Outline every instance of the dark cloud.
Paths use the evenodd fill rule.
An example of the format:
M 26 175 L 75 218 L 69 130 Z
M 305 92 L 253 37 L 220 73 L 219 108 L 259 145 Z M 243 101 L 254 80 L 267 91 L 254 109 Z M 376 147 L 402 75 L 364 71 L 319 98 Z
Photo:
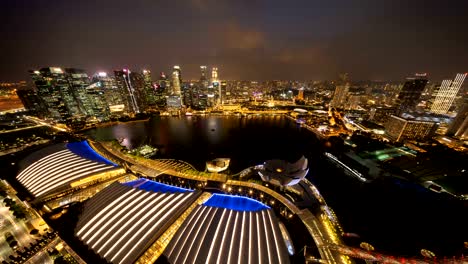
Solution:
M 0 15 L 2 19 L 0 49 L 2 53 L 2 62 L 0 66 L 0 81 L 28 79 L 26 71 L 30 68 L 52 65 L 81 67 L 93 71 L 127 67 L 137 69 L 148 68 L 156 72 L 169 70 L 171 65 L 178 64 L 182 66 L 184 78 L 198 78 L 199 65 L 219 66 L 221 78 L 230 79 L 333 79 L 340 72 L 350 72 L 352 79 L 375 79 L 402 80 L 406 75 L 419 71 L 428 72 L 434 79 L 449 78 L 457 72 L 466 72 L 468 68 L 468 37 L 466 31 L 468 1 L 397 0 L 319 1 L 306 0 L 302 1 L 245 0 L 233 1 L 207 0 L 168 1 L 153 0 L 73 1 L 51 0 L 47 1 L 8 0 L 1 4 Z

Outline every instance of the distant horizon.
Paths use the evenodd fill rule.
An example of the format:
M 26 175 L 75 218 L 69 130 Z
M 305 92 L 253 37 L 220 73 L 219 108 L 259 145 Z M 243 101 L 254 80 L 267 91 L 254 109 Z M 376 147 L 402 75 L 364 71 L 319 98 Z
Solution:
M 223 69 L 216 65 L 211 66 L 205 65 L 199 65 L 202 66 L 207 66 L 207 77 L 211 77 L 211 70 L 214 66 L 218 68 L 219 80 L 228 81 L 257 81 L 261 82 L 270 81 L 287 81 L 310 82 L 332 82 L 338 80 L 339 74 L 344 73 L 348 73 L 350 83 L 363 82 L 377 82 L 400 83 L 404 83 L 407 77 L 412 77 L 416 74 L 421 73 L 427 74 L 428 83 L 435 82 L 440 82 L 444 80 L 453 80 L 457 74 L 463 74 L 463 71 L 459 71 L 453 74 L 453 77 L 449 77 L 440 79 L 432 79 L 430 73 L 420 71 L 408 74 L 398 80 L 386 79 L 354 79 L 351 73 L 346 71 L 336 74 L 335 78 L 325 79 L 245 79 L 223 78 Z M 161 73 L 165 73 L 166 77 L 170 80 L 170 75 L 172 71 L 172 67 L 176 65 L 180 66 L 183 81 L 195 81 L 200 79 L 201 72 L 198 66 L 198 70 L 200 74 L 198 77 L 185 78 L 184 74 L 184 66 L 181 64 L 175 64 L 175 65 L 167 67 L 167 70 L 158 71 L 152 70 L 147 67 L 133 67 L 135 68 L 127 67 L 115 67 L 111 70 L 104 70 L 102 67 L 95 71 L 91 71 L 83 67 L 51 65 L 47 66 L 43 66 L 26 70 L 26 78 L 18 80 L 0 80 L 0 83 L 14 83 L 22 81 L 31 82 L 31 79 L 28 72 L 34 70 L 39 70 L 43 68 L 54 67 L 58 67 L 63 69 L 70 68 L 84 70 L 88 75 L 90 77 L 100 72 L 104 72 L 114 77 L 114 71 L 125 69 L 129 69 L 131 71 L 140 73 L 145 70 L 149 70 L 153 80 L 157 80 Z M 190 72 L 194 72 L 192 68 Z

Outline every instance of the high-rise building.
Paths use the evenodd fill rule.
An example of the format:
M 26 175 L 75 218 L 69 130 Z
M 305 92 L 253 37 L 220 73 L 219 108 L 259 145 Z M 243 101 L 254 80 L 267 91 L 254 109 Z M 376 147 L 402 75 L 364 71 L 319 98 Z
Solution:
M 336 86 L 334 95 L 330 103 L 330 106 L 336 108 L 343 108 L 347 100 L 347 97 L 349 89 L 349 84 L 345 84 L 341 85 L 338 85 Z
M 218 69 L 217 67 L 213 67 L 212 70 L 212 75 L 211 77 L 212 83 L 220 81 L 218 79 Z
M 429 138 L 433 136 L 438 126 L 438 123 L 431 121 L 424 121 L 411 118 L 405 118 L 393 115 L 391 115 L 389 119 L 385 125 L 385 129 L 386 135 L 397 142 L 401 141 L 410 140 L 424 140 Z
M 110 116 L 110 109 L 105 96 L 105 92 L 100 82 L 96 82 L 86 87 L 86 92 L 89 102 L 88 111 L 94 119 L 101 122 L 104 121 L 108 121 Z
M 435 96 L 435 100 L 431 107 L 431 112 L 438 114 L 446 114 L 449 110 L 453 103 L 468 73 L 463 74 L 457 74 L 454 80 L 443 80 L 443 81 Z
M 428 75 L 424 74 L 416 74 L 415 77 L 407 78 L 407 79 L 399 93 L 397 99 L 397 107 L 398 109 L 397 114 L 400 115 L 405 112 L 414 110 L 420 101 L 421 95 L 428 81 L 426 77 Z
M 138 78 L 138 74 L 134 73 L 127 69 L 114 71 L 117 86 L 120 90 L 122 95 L 124 95 L 125 100 L 124 101 L 125 108 L 125 112 L 130 113 L 140 113 L 140 108 L 138 104 L 138 90 L 143 90 L 142 87 L 138 88 L 139 85 L 144 86 L 142 78 Z
M 105 72 L 99 72 L 93 76 L 92 80 L 93 84 L 96 84 L 101 90 L 104 94 L 105 100 L 110 110 L 111 114 L 116 114 L 118 115 L 124 113 L 125 109 L 125 102 L 127 97 L 126 92 L 118 87 L 116 81 L 114 77 L 110 76 Z
M 175 95 L 179 96 L 181 95 L 181 91 L 182 81 L 181 71 L 180 67 L 176 65 L 176 66 L 173 67 L 172 78 L 172 84 L 171 95 Z
M 222 90 L 218 74 L 218 68 L 213 66 L 212 70 L 211 79 L 211 83 L 209 87 L 208 85 L 208 102 L 210 106 L 220 105 L 222 102 Z
M 447 132 L 447 135 L 452 136 L 459 138 L 463 140 L 468 139 L 468 98 L 464 98 L 464 102 L 462 106 L 458 112 L 456 116 L 450 125 L 450 126 Z
M 36 91 L 32 89 L 19 89 L 15 91 L 23 104 L 24 107 L 28 110 L 30 115 L 32 115 L 37 116 L 41 118 L 45 118 L 46 117 L 48 113 L 47 108 L 44 103 L 38 95 Z
M 304 99 L 304 89 L 303 87 L 299 89 L 298 92 L 297 99 L 303 101 Z
M 330 107 L 339 108 L 344 108 L 347 101 L 347 96 L 350 88 L 349 79 L 348 73 L 343 73 L 339 75 L 339 78 L 337 82 L 336 80 L 335 91 L 332 99 L 330 102 Z
M 148 70 L 143 70 L 144 90 L 144 94 L 143 92 L 144 98 L 143 102 L 144 100 L 147 109 L 151 108 L 155 108 L 157 105 L 158 96 L 157 96 L 155 87 L 154 87 L 150 71 Z
M 89 117 L 95 116 L 93 109 L 93 103 L 88 95 L 87 90 L 88 87 L 91 83 L 89 78 L 87 74 L 84 70 L 80 69 L 70 68 L 66 68 L 65 70 L 67 78 L 70 84 L 71 89 L 74 97 L 75 97 L 81 112 L 85 115 Z
M 160 108 L 165 107 L 166 105 L 166 97 L 168 93 L 168 88 L 169 90 L 170 86 L 166 76 L 164 72 L 161 72 L 159 79 L 157 82 L 157 85 L 155 86 L 156 102 L 157 106 Z
M 78 102 L 74 94 L 66 72 L 60 68 L 56 67 L 50 67 L 48 68 L 44 68 L 37 70 L 30 71 L 30 74 L 37 91 L 37 94 L 44 104 L 47 110 L 46 116 L 60 122 L 71 123 L 75 120 L 83 118 L 84 114 L 81 110 Z
M 192 83 L 184 83 L 182 86 L 181 97 L 183 102 L 185 106 L 190 107 L 192 106 L 193 102 L 193 96 L 194 84 Z
M 220 86 L 220 100 L 221 104 L 224 104 L 227 98 L 227 82 L 225 81 L 221 81 Z
M 201 74 L 200 81 L 206 81 L 207 79 L 206 72 L 207 74 L 207 66 L 200 66 L 200 67 Z

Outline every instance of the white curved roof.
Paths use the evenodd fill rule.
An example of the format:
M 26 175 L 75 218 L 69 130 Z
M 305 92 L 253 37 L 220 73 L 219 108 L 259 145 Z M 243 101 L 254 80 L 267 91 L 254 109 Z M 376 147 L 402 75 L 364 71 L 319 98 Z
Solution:
M 247 210 L 235 210 L 227 208 L 203 205 L 198 205 L 174 236 L 164 252 L 170 263 L 290 263 L 285 243 L 278 225 L 278 221 L 271 209 Z
M 189 190 L 159 183 L 144 179 L 123 183 L 114 183 L 88 200 L 75 230 L 75 235 L 94 252 L 110 263 L 133 263 L 150 248 L 153 244 L 200 195 L 200 191 L 193 192 Z M 171 263 L 290 263 L 286 245 L 274 213 L 269 207 L 251 198 L 220 194 L 214 194 L 202 204 L 196 206 L 170 240 L 163 253 Z
M 44 196 L 59 188 L 66 186 L 72 182 L 85 177 L 111 169 L 115 169 L 115 166 L 105 162 L 97 161 L 86 158 L 77 154 L 68 148 L 66 148 L 47 155 L 32 163 L 19 173 L 16 178 L 28 191 L 36 197 Z M 81 142 L 80 142 L 72 145 L 86 148 L 90 146 Z M 85 149 L 85 151 L 93 151 L 91 150 Z M 96 155 L 96 153 L 91 153 L 92 155 Z
M 176 189 L 176 187 L 169 189 L 160 184 L 145 180 L 138 180 L 127 184 L 114 183 L 94 196 L 86 203 L 85 208 L 78 222 L 75 235 L 97 254 L 104 258 L 110 263 L 134 263 L 139 256 L 143 254 L 146 250 L 197 197 L 200 193 Z

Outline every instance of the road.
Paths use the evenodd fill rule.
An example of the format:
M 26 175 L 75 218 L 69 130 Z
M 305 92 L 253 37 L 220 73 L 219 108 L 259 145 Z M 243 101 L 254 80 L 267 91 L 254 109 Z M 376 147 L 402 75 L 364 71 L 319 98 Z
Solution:
M 56 130 L 64 132 L 70 132 L 71 130 L 69 128 L 62 124 L 54 124 L 46 120 L 40 119 L 36 117 L 30 116 L 24 116 L 24 118 L 25 120 L 33 122 L 39 125 L 46 126 L 50 127 Z

